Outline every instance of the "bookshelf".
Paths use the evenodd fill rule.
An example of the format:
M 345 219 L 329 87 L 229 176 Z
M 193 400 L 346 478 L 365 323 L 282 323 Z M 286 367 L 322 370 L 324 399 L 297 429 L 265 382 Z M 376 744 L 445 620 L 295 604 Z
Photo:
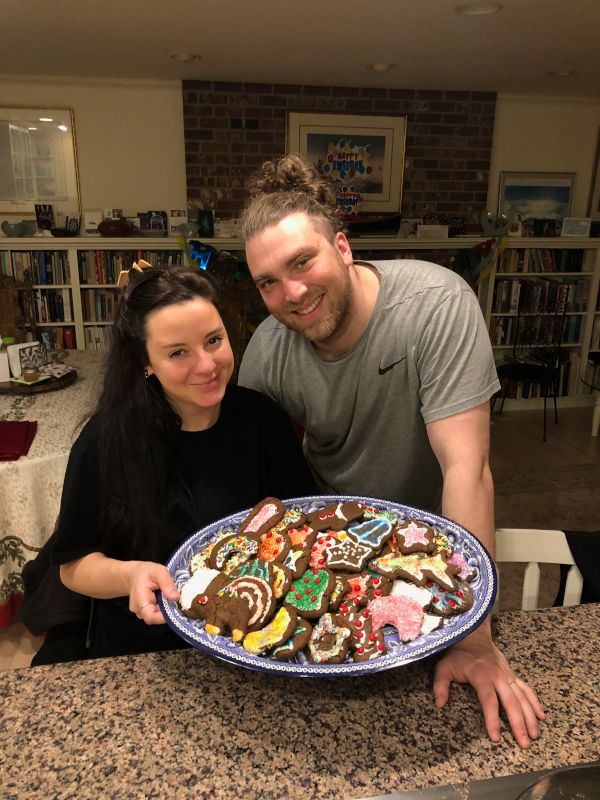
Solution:
M 185 258 L 177 238 L 132 238 L 75 237 L 66 239 L 32 238 L 0 238 L 0 271 L 17 276 L 26 267 L 32 274 L 39 330 L 57 331 L 65 346 L 90 349 L 107 348 L 116 297 L 115 281 L 120 269 L 129 267 L 133 260 L 143 258 L 151 263 L 168 265 L 184 263 Z M 590 384 L 600 386 L 600 239 L 572 237 L 548 238 L 509 238 L 507 248 L 497 258 L 487 276 L 477 287 L 479 300 L 489 332 L 496 361 L 500 362 L 512 350 L 511 327 L 516 319 L 516 305 L 523 281 L 535 282 L 548 305 L 561 286 L 569 285 L 565 349 L 569 356 L 563 375 L 564 404 L 585 404 L 592 402 Z M 373 235 L 350 238 L 356 259 L 418 258 L 460 270 L 466 250 L 484 242 L 486 238 L 469 236 L 446 239 L 422 240 Z M 234 236 L 202 240 L 218 249 L 243 254 L 243 243 Z M 530 407 L 537 404 L 536 398 L 524 399 L 522 390 L 515 399 L 507 400 L 508 407 Z
M 74 237 L 70 238 L 26 237 L 0 239 L 0 271 L 22 280 L 26 269 L 31 277 L 36 324 L 40 335 L 49 348 L 107 350 L 110 340 L 110 332 L 117 296 L 116 280 L 120 270 L 129 268 L 133 262 L 141 258 L 153 264 L 169 266 L 183 263 L 185 258 L 177 239 L 141 237 L 135 238 Z
M 538 319 L 553 313 L 560 298 L 568 291 L 568 298 L 563 339 L 564 361 L 562 365 L 559 391 L 563 404 L 572 405 L 591 403 L 591 385 L 600 385 L 600 299 L 599 295 L 600 265 L 600 240 L 575 237 L 536 238 L 510 239 L 507 247 L 497 258 L 493 269 L 480 287 L 479 295 L 483 313 L 487 323 L 496 362 L 500 364 L 512 351 L 516 327 L 518 302 L 522 292 L 526 292 L 531 307 L 529 312 Z M 533 394 L 533 386 L 516 385 L 510 387 L 508 407 L 530 407 L 533 401 L 543 401 Z

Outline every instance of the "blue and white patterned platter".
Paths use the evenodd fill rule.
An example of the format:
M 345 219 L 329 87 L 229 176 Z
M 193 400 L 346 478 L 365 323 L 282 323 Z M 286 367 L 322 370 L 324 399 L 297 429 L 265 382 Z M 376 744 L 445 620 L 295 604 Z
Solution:
M 467 612 L 445 619 L 443 626 L 408 643 L 401 642 L 395 630 L 389 625 L 384 630 L 387 653 L 382 657 L 366 662 L 346 662 L 338 664 L 310 664 L 301 652 L 288 662 L 248 654 L 239 643 L 234 643 L 230 637 L 205 633 L 203 620 L 192 620 L 182 613 L 177 603 L 158 595 L 158 602 L 168 625 L 187 642 L 203 652 L 243 667 L 271 673 L 309 677 L 331 677 L 367 674 L 404 665 L 439 652 L 461 640 L 476 629 L 492 610 L 497 590 L 497 577 L 494 563 L 488 552 L 475 536 L 457 524 L 443 517 L 407 506 L 373 498 L 334 495 L 295 498 L 283 501 L 287 508 L 297 508 L 306 512 L 318 509 L 330 502 L 353 500 L 393 512 L 399 520 L 417 519 L 426 523 L 447 537 L 454 551 L 462 555 L 475 572 L 475 578 L 469 583 L 474 599 L 472 608 Z M 217 521 L 201 529 L 183 542 L 171 556 L 166 565 L 178 588 L 182 587 L 189 577 L 188 567 L 192 557 L 214 540 L 237 529 L 249 513 L 248 509 Z

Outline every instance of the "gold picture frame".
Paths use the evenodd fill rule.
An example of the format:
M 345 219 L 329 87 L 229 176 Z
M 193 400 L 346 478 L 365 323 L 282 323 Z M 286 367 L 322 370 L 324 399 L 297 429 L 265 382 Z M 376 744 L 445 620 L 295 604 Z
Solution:
M 346 202 L 345 211 L 350 211 L 355 201 L 357 212 L 383 213 L 400 211 L 402 199 L 402 186 L 405 155 L 406 117 L 288 112 L 287 123 L 286 152 L 298 154 L 315 165 L 324 176 L 332 179 L 338 188 L 338 201 L 343 207 Z
M 34 215 L 36 205 L 51 205 L 56 215 L 81 217 L 81 207 L 73 111 L 69 108 L 2 107 L 0 111 L 0 217 Z

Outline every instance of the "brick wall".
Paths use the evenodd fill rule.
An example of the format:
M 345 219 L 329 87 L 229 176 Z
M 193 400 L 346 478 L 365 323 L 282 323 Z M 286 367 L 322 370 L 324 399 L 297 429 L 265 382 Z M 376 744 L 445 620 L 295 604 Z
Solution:
M 407 116 L 406 160 L 404 173 L 402 213 L 404 217 L 419 217 L 428 211 L 443 216 L 467 216 L 475 223 L 486 203 L 496 97 L 494 93 L 461 92 L 214 82 L 206 81 L 183 81 L 183 90 L 188 202 L 191 208 L 214 208 L 218 217 L 236 216 L 245 200 L 244 179 L 266 160 L 285 154 L 286 112 L 293 111 Z

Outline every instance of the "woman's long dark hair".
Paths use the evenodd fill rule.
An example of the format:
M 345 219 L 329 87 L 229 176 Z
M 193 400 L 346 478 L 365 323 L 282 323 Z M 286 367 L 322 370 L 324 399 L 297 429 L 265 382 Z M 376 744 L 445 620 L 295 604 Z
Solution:
M 116 310 L 111 347 L 108 356 L 103 388 L 95 414 L 99 446 L 99 466 L 104 498 L 101 518 L 105 543 L 116 557 L 155 560 L 160 552 L 159 544 L 165 527 L 164 514 L 166 495 L 176 470 L 175 457 L 175 441 L 182 422 L 165 397 L 161 385 L 155 377 L 145 378 L 145 369 L 148 363 L 146 343 L 146 321 L 149 314 L 157 309 L 202 297 L 217 306 L 216 290 L 209 278 L 195 270 L 148 268 L 142 272 L 130 271 L 130 280 Z

